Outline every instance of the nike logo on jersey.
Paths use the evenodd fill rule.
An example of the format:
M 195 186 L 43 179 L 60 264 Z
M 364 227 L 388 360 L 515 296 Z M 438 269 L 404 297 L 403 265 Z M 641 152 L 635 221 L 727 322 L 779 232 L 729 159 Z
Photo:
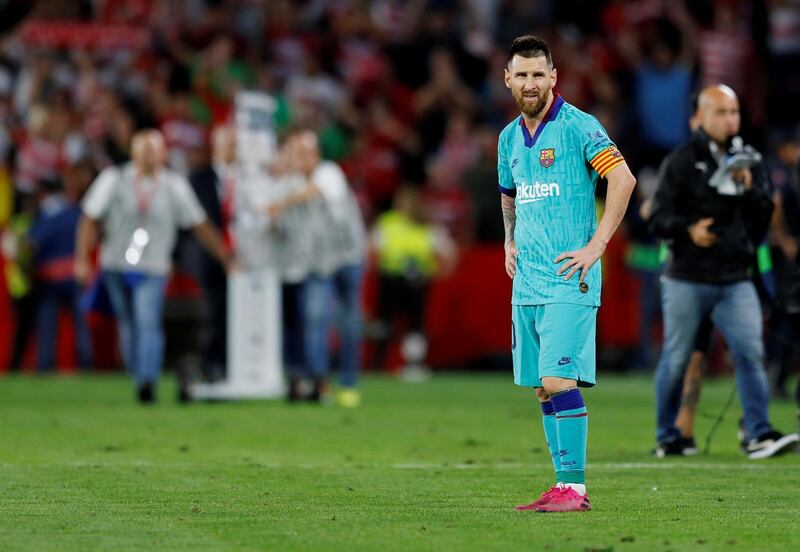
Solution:
M 560 186 L 556 183 L 538 183 L 530 185 L 522 183 L 517 186 L 517 194 L 516 196 L 517 202 L 521 204 L 539 201 L 555 196 L 560 196 Z
M 571 363 L 571 357 L 563 357 L 558 361 L 558 364 L 559 366 L 563 366 L 567 364 Z

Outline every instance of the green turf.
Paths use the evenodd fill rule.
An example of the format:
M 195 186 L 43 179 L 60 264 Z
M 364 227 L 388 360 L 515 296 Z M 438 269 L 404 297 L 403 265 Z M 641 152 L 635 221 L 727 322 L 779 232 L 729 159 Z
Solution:
M 650 380 L 601 377 L 601 386 L 585 393 L 590 415 L 589 486 L 594 512 L 553 515 L 514 512 L 513 505 L 529 501 L 551 484 L 552 471 L 542 437 L 539 413 L 528 392 L 514 387 L 507 376 L 445 376 L 417 386 L 375 376 L 364 381 L 364 405 L 356 411 L 272 402 L 178 405 L 171 400 L 174 388 L 168 379 L 161 385 L 161 404 L 146 409 L 133 404 L 131 384 L 121 376 L 58 378 L 9 377 L 0 380 L 0 550 L 209 550 L 618 550 L 800 550 L 800 455 L 756 462 L 745 460 L 737 451 L 735 435 L 738 406 L 734 406 L 719 431 L 710 456 L 660 461 L 648 456 L 654 427 Z M 711 417 L 725 402 L 733 380 L 710 381 L 703 395 L 701 412 Z M 778 403 L 771 408 L 774 423 L 785 431 L 795 427 L 793 406 Z M 712 419 L 702 416 L 698 422 L 698 435 L 705 437 Z

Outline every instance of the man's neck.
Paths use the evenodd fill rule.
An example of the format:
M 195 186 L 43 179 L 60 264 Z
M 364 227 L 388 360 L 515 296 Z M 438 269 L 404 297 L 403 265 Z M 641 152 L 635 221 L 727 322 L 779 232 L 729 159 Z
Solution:
M 534 132 L 542 122 L 545 116 L 549 111 L 554 100 L 554 95 L 551 89 L 548 93 L 548 99 L 542 110 L 534 116 L 530 117 L 523 113 L 522 114 L 525 125 L 531 134 Z
M 707 139 L 711 144 L 715 144 L 719 151 L 727 151 L 729 146 L 729 139 L 724 140 L 726 141 L 721 142 L 711 137 L 705 129 L 701 127 L 700 129 Z
M 149 167 L 145 168 L 141 167 L 137 167 L 136 170 L 137 174 L 141 177 L 151 179 L 157 175 L 158 169 L 157 167 Z
M 217 160 L 212 163 L 212 167 L 214 171 L 219 179 L 226 179 L 235 175 L 235 162 L 228 163 L 223 160 Z

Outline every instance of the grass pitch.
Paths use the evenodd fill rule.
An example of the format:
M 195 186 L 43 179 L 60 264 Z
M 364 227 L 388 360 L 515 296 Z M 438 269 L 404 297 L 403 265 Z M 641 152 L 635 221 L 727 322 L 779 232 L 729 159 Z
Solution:
M 513 506 L 530 501 L 552 483 L 552 470 L 543 440 L 539 411 L 529 391 L 514 387 L 509 377 L 442 375 L 425 384 L 409 385 L 384 377 L 368 377 L 364 383 L 364 405 L 355 410 L 269 402 L 177 405 L 172 399 L 174 388 L 169 379 L 161 384 L 159 405 L 144 408 L 133 403 L 131 382 L 121 376 L 57 378 L 8 377 L 0 380 L 0 550 L 465 550 L 677 550 L 800 550 L 800 454 L 756 462 L 744 459 L 738 451 L 735 436 L 738 405 L 731 408 L 713 444 L 711 456 L 658 460 L 648 455 L 653 439 L 652 383 L 645 378 L 600 377 L 600 386 L 585 393 L 590 416 L 589 486 L 594 512 L 550 515 L 514 511 Z M 734 384 L 728 379 L 708 382 L 702 400 L 697 436 L 703 439 Z M 773 404 L 772 420 L 783 432 L 795 429 L 794 405 Z

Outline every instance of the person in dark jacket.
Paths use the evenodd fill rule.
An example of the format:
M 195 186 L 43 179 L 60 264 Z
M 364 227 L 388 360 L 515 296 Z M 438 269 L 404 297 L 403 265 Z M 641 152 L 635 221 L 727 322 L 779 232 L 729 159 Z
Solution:
M 768 419 L 768 388 L 764 365 L 761 306 L 749 273 L 753 256 L 769 224 L 773 205 L 764 188 L 764 175 L 759 156 L 752 148 L 744 147 L 739 137 L 740 115 L 738 98 L 728 86 L 716 85 L 703 89 L 699 98 L 700 127 L 690 140 L 670 154 L 663 163 L 650 221 L 652 232 L 668 242 L 670 254 L 662 280 L 662 308 L 664 315 L 664 346 L 656 373 L 657 440 L 660 447 L 669 447 L 681 437 L 675 422 L 680 405 L 683 378 L 701 320 L 708 314 L 726 339 L 734 365 L 739 396 L 743 412 L 743 451 L 752 459 L 769 457 L 790 450 L 798 441 L 798 434 L 783 435 L 772 427 Z
M 770 323 L 771 334 L 767 342 L 767 369 L 770 379 L 772 398 L 789 399 L 787 384 L 794 367 L 794 349 L 800 335 L 800 260 L 798 252 L 800 241 L 800 158 L 800 129 L 786 129 L 778 135 L 776 157 L 770 167 L 770 180 L 774 190 L 775 209 L 770 230 L 777 299 Z M 795 395 L 800 405 L 800 382 Z
M 73 267 L 77 226 L 81 215 L 80 199 L 85 189 L 80 179 L 85 177 L 90 183 L 93 176 L 91 168 L 75 166 L 68 169 L 63 182 L 59 179 L 47 179 L 40 182 L 40 187 L 44 195 L 39 203 L 39 212 L 34 220 L 28 236 L 33 254 L 34 278 L 38 294 L 38 303 L 36 313 L 37 339 L 37 368 L 39 372 L 49 372 L 56 369 L 56 353 L 59 311 L 65 307 L 73 320 L 78 366 L 86 370 L 92 366 L 92 344 L 90 332 L 84 314 L 79 307 L 81 290 L 74 278 Z
M 212 134 L 212 164 L 191 174 L 189 181 L 211 224 L 218 229 L 229 252 L 233 252 L 235 248 L 233 236 L 233 222 L 236 185 L 241 176 L 237 162 L 236 130 L 231 126 L 217 127 Z M 226 375 L 227 345 L 227 276 L 224 268 L 217 259 L 204 251 L 201 255 L 199 271 L 200 283 L 209 306 L 206 339 L 203 348 L 201 366 L 204 379 L 210 382 L 222 380 Z

